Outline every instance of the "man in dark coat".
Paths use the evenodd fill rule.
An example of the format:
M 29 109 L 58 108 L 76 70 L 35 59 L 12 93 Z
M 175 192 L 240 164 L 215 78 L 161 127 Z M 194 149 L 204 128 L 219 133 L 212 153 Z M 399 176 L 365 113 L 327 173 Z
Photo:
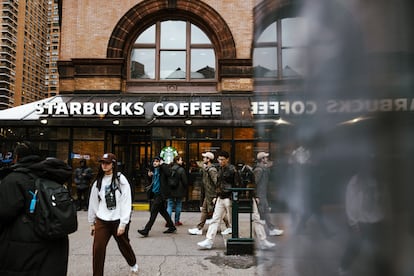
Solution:
M 36 235 L 33 228 L 33 219 L 29 211 L 29 207 L 32 196 L 29 192 L 34 190 L 34 178 L 24 170 L 28 170 L 35 175 L 41 177 L 48 178 L 63 184 L 71 177 L 72 171 L 68 165 L 62 161 L 54 158 L 50 158 L 43 160 L 40 156 L 38 149 L 29 142 L 17 143 L 14 153 L 15 163 L 9 170 L 0 182 L 0 275 L 6 276 L 7 275 L 32 276 L 36 275 L 47 276 L 62 276 L 67 274 L 68 253 L 69 247 L 68 237 L 52 241 L 44 240 Z
M 170 175 L 170 168 L 168 164 L 163 163 L 161 157 L 155 157 L 153 161 L 153 170 L 148 172 L 148 176 L 151 177 L 150 198 L 151 196 L 152 200 L 150 211 L 150 218 L 146 225 L 145 225 L 144 229 L 139 229 L 138 232 L 140 234 L 144 237 L 147 237 L 157 217 L 158 213 L 166 220 L 166 224 L 167 230 L 162 233 L 167 234 L 176 232 L 176 228 L 170 216 L 167 211 L 166 200 L 170 197 L 171 193 L 170 189 L 168 186 L 168 178 Z
M 170 196 L 167 201 L 167 211 L 170 216 L 172 216 L 173 209 L 175 209 L 175 226 L 182 226 L 182 221 L 181 223 L 180 218 L 182 207 L 182 202 L 183 198 L 187 195 L 187 189 L 188 185 L 187 176 L 184 168 L 183 167 L 183 160 L 182 156 L 178 155 L 174 158 L 171 170 L 177 172 L 169 177 L 176 177 L 177 187 L 170 187 L 170 192 L 171 192 Z

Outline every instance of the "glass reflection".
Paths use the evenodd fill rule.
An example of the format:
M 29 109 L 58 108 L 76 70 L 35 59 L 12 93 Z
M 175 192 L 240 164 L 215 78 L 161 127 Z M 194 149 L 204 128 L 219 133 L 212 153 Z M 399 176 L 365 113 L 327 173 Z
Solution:
M 180 21 L 165 21 L 161 23 L 161 49 L 186 49 L 186 22 Z

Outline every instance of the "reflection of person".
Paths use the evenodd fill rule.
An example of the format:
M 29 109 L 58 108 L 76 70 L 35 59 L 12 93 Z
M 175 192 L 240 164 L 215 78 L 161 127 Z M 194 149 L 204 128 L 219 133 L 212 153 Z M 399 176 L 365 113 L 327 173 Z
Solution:
M 268 202 L 269 176 L 269 162 L 268 158 L 270 153 L 262 152 L 257 153 L 257 164 L 253 170 L 255 179 L 257 196 L 260 200 L 259 201 L 258 207 L 261 217 L 265 220 L 270 236 L 282 235 L 284 231 L 275 227 L 271 220 L 269 211 L 270 209 Z
M 128 234 L 132 207 L 131 192 L 129 182 L 123 174 L 118 173 L 116 156 L 111 153 L 105 153 L 100 160 L 100 165 L 96 179 L 91 189 L 88 213 L 88 220 L 91 225 L 91 233 L 94 237 L 93 246 L 93 275 L 104 275 L 104 268 L 106 249 L 109 239 L 113 236 L 121 253 L 131 268 L 130 275 L 138 275 L 138 267 L 135 254 L 130 244 Z
M 188 229 L 189 234 L 196 235 L 202 235 L 202 230 L 205 224 L 206 224 L 206 220 L 211 218 L 213 213 L 214 207 L 213 200 L 216 196 L 217 174 L 218 174 L 217 169 L 213 166 L 212 162 L 214 159 L 214 154 L 211 152 L 206 152 L 202 154 L 204 168 L 203 166 L 202 187 L 202 199 L 201 197 L 202 206 L 200 207 L 201 215 L 199 222 L 195 228 Z M 231 226 L 226 215 L 223 220 L 227 228 L 231 228 Z
M 353 262 L 360 252 L 364 241 L 369 243 L 373 258 L 373 265 L 368 266 L 374 270 L 371 275 L 394 275 L 390 271 L 388 264 L 386 255 L 389 250 L 389 248 L 383 246 L 385 241 L 387 241 L 386 234 L 386 216 L 389 206 L 388 194 L 385 187 L 381 185 L 375 176 L 371 167 L 372 160 L 365 160 L 360 166 L 360 171 L 351 178 L 347 185 L 345 200 L 345 208 L 350 230 L 350 235 L 343 255 L 340 262 L 339 274 L 347 276 Z
M 323 172 L 318 163 L 316 158 L 314 158 L 310 150 L 301 146 L 292 153 L 292 162 L 299 176 L 301 170 L 302 171 L 304 179 L 295 178 L 298 180 L 302 194 L 302 209 L 299 213 L 299 221 L 294 232 L 297 234 L 301 233 L 306 227 L 307 221 L 313 216 L 320 228 L 321 232 L 326 238 L 330 238 L 334 235 L 328 228 L 325 222 L 322 209 L 323 199 Z
M 170 194 L 170 190 L 168 186 L 168 181 L 167 179 L 170 174 L 170 170 L 169 165 L 163 163 L 161 158 L 157 156 L 153 160 L 153 171 L 148 171 L 148 176 L 152 177 L 151 183 L 150 194 L 152 198 L 152 201 L 150 209 L 150 216 L 149 220 L 143 229 L 138 230 L 138 233 L 142 235 L 143 237 L 147 237 L 157 217 L 158 213 L 165 219 L 166 223 L 167 230 L 162 233 L 167 234 L 176 232 L 176 227 L 175 227 L 170 215 L 168 213 L 166 207 L 166 200 Z
M 0 275 L 52 275 L 63 276 L 67 274 L 67 268 L 69 248 L 69 241 L 67 236 L 63 238 L 51 241 L 43 240 L 36 235 L 33 228 L 33 218 L 29 211 L 29 206 L 33 196 L 28 191 L 33 191 L 34 183 L 34 179 L 29 173 L 54 180 L 63 185 L 72 176 L 72 169 L 64 162 L 55 158 L 42 159 L 38 149 L 31 143 L 26 141 L 17 144 L 14 151 L 14 155 L 16 163 L 8 169 L 8 174 L 0 181 L 0 218 L 1 222 L 0 245 Z M 21 171 L 19 170 L 27 170 L 28 172 Z
M 257 203 L 259 202 L 260 205 L 260 199 L 258 198 L 252 198 L 253 209 L 252 212 L 252 219 L 254 232 L 258 241 L 258 247 L 263 250 L 269 249 L 273 248 L 276 244 L 268 241 L 265 229 L 266 221 L 262 220 L 261 219 Z
M 218 155 L 217 159 L 220 165 L 218 173 L 218 177 L 216 193 L 217 198 L 216 199 L 215 206 L 213 214 L 210 225 L 209 225 L 205 240 L 196 244 L 201 247 L 207 249 L 212 249 L 214 239 L 221 221 L 226 214 L 230 221 L 232 205 L 231 200 L 231 191 L 228 189 L 230 188 L 239 186 L 239 176 L 236 170 L 235 166 L 229 163 L 229 155 L 226 151 L 221 151 Z M 223 235 L 232 234 L 232 228 L 227 228 L 220 233 Z
M 75 171 L 74 181 L 75 181 L 77 188 L 78 210 L 80 210 L 83 208 L 84 211 L 87 211 L 88 203 L 88 194 L 91 180 L 93 175 L 92 173 L 92 169 L 88 167 L 87 167 L 85 158 L 80 160 L 80 165 Z
M 176 177 L 178 186 L 174 188 L 171 188 L 171 192 L 170 196 L 167 200 L 167 211 L 171 218 L 173 210 L 175 206 L 175 226 L 179 226 L 183 224 L 180 220 L 181 211 L 182 207 L 182 201 L 184 196 L 185 198 L 187 191 L 188 184 L 187 181 L 187 176 L 184 168 L 183 167 L 183 160 L 182 156 L 178 155 L 174 157 L 173 162 L 171 169 L 176 171 L 176 175 L 169 177 Z

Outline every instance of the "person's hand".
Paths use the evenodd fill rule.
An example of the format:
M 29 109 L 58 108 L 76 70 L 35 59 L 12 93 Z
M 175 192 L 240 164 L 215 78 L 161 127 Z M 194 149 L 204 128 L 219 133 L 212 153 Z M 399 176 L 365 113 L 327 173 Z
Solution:
M 217 203 L 216 202 L 216 198 L 213 198 L 212 201 L 213 204 Z
M 200 208 L 200 212 L 202 212 L 203 208 L 202 206 L 198 207 Z
M 125 232 L 125 228 L 120 226 L 118 226 L 117 232 L 117 236 L 120 236 L 124 234 Z
M 152 171 L 148 171 L 148 176 L 151 177 L 153 176 L 153 172 Z
M 256 204 L 259 204 L 260 200 L 257 196 L 255 199 L 256 200 Z
M 94 236 L 95 230 L 95 225 L 91 225 L 90 228 L 90 232 L 91 236 Z

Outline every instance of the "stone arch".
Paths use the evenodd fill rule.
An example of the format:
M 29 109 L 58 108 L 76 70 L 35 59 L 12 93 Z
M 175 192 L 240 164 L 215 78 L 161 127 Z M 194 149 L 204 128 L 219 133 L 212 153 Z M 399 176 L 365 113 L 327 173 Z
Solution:
M 174 19 L 189 20 L 195 24 L 207 34 L 215 48 L 217 59 L 232 59 L 236 58 L 236 52 L 235 43 L 231 32 L 228 26 L 222 17 L 212 8 L 202 1 L 180 0 L 150 0 L 139 3 L 131 9 L 119 20 L 110 37 L 107 50 L 107 58 L 121 58 L 126 59 L 129 53 L 128 52 L 137 34 L 141 32 L 158 20 Z

